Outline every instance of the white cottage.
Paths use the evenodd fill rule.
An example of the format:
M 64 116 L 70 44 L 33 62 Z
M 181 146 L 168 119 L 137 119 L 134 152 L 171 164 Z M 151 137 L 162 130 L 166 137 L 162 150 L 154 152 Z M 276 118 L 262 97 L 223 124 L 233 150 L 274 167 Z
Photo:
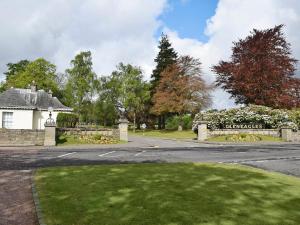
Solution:
M 62 104 L 57 98 L 52 96 L 52 92 L 48 93 L 43 90 L 36 90 L 36 86 L 32 85 L 30 89 L 22 89 L 12 88 L 0 94 L 0 128 L 13 129 L 45 129 L 44 124 L 49 117 L 49 109 L 53 110 L 52 111 L 52 118 L 56 121 L 57 114 L 60 112 L 73 112 L 72 108 L 67 107 Z

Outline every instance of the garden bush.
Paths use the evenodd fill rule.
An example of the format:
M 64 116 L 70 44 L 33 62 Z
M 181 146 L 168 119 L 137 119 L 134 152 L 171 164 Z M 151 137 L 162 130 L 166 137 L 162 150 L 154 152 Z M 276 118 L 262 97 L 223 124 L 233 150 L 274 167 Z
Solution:
M 79 119 L 78 115 L 71 113 L 60 113 L 57 115 L 56 122 L 58 127 L 71 128 L 75 128 L 79 121 Z
M 177 130 L 179 125 L 180 125 L 180 117 L 178 116 L 174 116 L 169 118 L 166 120 L 166 129 L 169 130 Z M 182 122 L 183 130 L 187 130 L 192 128 L 193 120 L 191 116 L 187 114 L 182 117 Z
M 210 110 L 197 114 L 194 119 L 192 128 L 196 133 L 197 127 L 200 121 L 203 120 L 208 122 L 208 128 L 213 129 L 218 129 L 223 128 L 227 125 L 234 124 L 262 124 L 268 129 L 274 129 L 279 128 L 284 126 L 288 126 L 295 130 L 300 129 L 300 110 L 295 110 L 273 109 L 269 107 L 253 105 L 248 106 L 244 107 L 225 110 Z

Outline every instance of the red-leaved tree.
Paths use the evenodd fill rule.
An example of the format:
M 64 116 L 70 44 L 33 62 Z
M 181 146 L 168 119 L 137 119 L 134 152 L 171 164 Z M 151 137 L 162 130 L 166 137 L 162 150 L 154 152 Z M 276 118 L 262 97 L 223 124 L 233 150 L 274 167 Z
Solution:
M 290 44 L 286 41 L 282 31 L 283 25 L 278 25 L 271 29 L 261 30 L 254 29 L 249 36 L 242 40 L 233 43 L 232 54 L 230 61 L 222 61 L 217 65 L 213 66 L 213 71 L 218 74 L 216 84 L 231 94 L 237 103 L 264 105 L 277 108 L 291 108 L 300 106 L 300 79 L 295 77 L 296 66 L 297 60 L 291 56 Z

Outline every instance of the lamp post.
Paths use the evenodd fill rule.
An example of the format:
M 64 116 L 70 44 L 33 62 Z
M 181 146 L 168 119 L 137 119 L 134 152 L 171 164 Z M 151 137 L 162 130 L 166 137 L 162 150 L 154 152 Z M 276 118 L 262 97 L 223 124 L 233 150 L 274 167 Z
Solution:
M 53 107 L 48 107 L 49 117 L 46 121 L 45 124 L 48 125 L 55 125 L 55 122 L 52 118 Z
M 56 135 L 56 124 L 53 118 L 52 117 L 53 108 L 51 107 L 49 107 L 48 110 L 49 114 L 49 118 L 46 120 L 45 125 L 45 133 L 44 146 L 55 146 L 56 144 L 56 139 L 55 141 Z

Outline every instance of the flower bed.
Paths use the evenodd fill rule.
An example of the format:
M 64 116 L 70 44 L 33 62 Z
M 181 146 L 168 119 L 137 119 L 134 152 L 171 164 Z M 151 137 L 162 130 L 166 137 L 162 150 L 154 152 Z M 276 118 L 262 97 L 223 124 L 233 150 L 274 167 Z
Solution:
M 111 137 L 98 134 L 88 134 L 74 135 L 62 134 L 57 137 L 57 144 L 60 145 L 67 145 L 72 144 L 70 145 L 85 144 L 115 144 L 119 143 L 119 141 Z

